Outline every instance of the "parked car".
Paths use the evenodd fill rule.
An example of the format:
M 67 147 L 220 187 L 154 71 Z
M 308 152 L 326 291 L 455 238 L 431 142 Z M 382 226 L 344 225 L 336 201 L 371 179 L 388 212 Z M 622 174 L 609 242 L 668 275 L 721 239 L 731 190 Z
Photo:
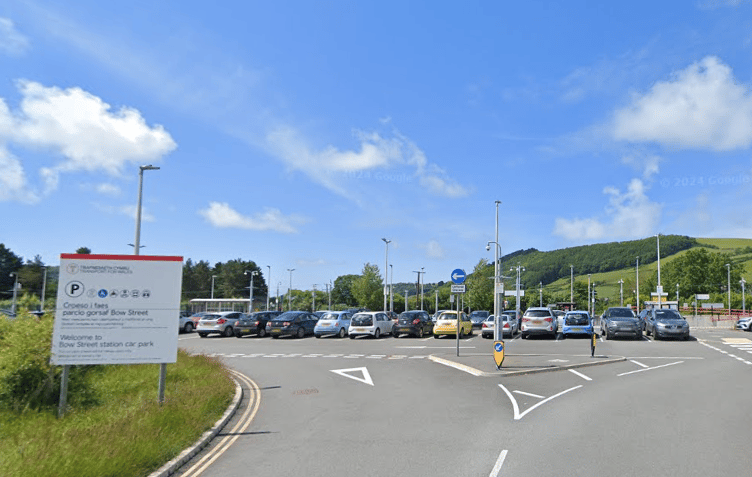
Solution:
M 530 307 L 523 313 L 521 324 L 521 338 L 526 339 L 529 335 L 543 334 L 555 337 L 558 331 L 558 321 L 555 315 L 551 309 L 547 307 Z
M 564 318 L 566 314 L 566 312 L 562 310 L 554 309 L 556 310 L 552 310 L 557 319 L 557 326 L 559 330 L 562 330 L 564 323 Z
M 502 314 L 501 317 L 502 333 L 502 337 L 506 336 L 513 337 L 519 330 L 519 323 L 513 315 Z M 483 323 L 481 329 L 481 336 L 484 338 L 494 338 L 495 324 L 495 315 L 490 315 Z
M 641 323 L 643 332 L 647 331 L 646 330 L 646 327 L 647 315 L 650 311 L 650 309 L 643 309 L 639 314 L 638 316 Z
M 396 338 L 403 334 L 415 336 L 421 338 L 426 334 L 432 334 L 434 326 L 433 322 L 430 316 L 426 311 L 418 310 L 413 310 L 411 311 L 407 311 L 400 314 L 397 323 L 393 326 L 392 335 Z
M 742 317 L 737 321 L 736 325 L 736 329 L 750 331 L 752 331 L 752 317 Z
M 458 332 L 461 340 L 466 335 L 471 336 L 473 333 L 473 328 L 472 323 L 469 318 L 464 312 L 460 312 L 459 327 L 459 331 L 457 328 L 457 311 L 444 311 L 437 319 L 433 330 L 434 338 L 438 338 L 443 335 L 448 335 L 457 336 Z
M 655 340 L 671 337 L 676 338 L 680 338 L 684 340 L 688 340 L 690 335 L 690 330 L 689 325 L 679 312 L 673 309 L 653 309 L 647 314 L 646 327 L 646 333 L 648 336 L 653 335 Z
M 610 307 L 603 314 L 600 321 L 601 335 L 609 340 L 615 337 L 627 335 L 632 337 L 637 340 L 642 339 L 643 333 L 642 324 L 638 318 L 630 307 Z
M 346 311 L 325 311 L 317 323 L 314 329 L 314 335 L 317 339 L 325 335 L 335 335 L 341 338 L 345 337 L 351 321 L 351 314 Z
M 397 323 L 400 315 L 392 311 L 386 311 L 385 313 L 387 314 L 388 318 L 392 320 L 395 324 Z
M 194 329 L 198 327 L 199 322 L 202 317 L 208 314 L 208 312 L 199 312 L 192 314 L 190 317 L 194 324 Z
M 565 338 L 569 335 L 582 335 L 591 336 L 594 332 L 592 319 L 587 311 L 567 311 L 563 319 L 563 325 L 561 329 L 562 338 Z
M 453 311 L 451 310 L 438 310 L 433 314 L 431 318 L 433 323 L 435 324 L 439 316 L 443 313 L 449 311 Z
M 348 331 L 350 338 L 353 339 L 359 336 L 370 335 L 377 339 L 383 335 L 390 334 L 395 323 L 383 312 L 359 312 L 352 317 Z
M 310 334 L 314 334 L 314 329 L 318 320 L 315 314 L 305 311 L 288 311 L 277 316 L 268 321 L 266 327 L 266 332 L 276 339 L 282 336 L 290 336 L 298 338 L 302 338 Z
M 195 329 L 194 323 L 190 317 L 185 314 L 181 313 L 179 317 L 178 333 L 190 333 Z
M 246 335 L 255 334 L 259 337 L 264 337 L 267 335 L 266 326 L 269 320 L 281 314 L 281 312 L 275 311 L 265 311 L 261 312 L 255 312 L 248 315 L 244 315 L 238 322 L 235 328 L 235 336 L 240 338 Z
M 196 330 L 202 339 L 210 334 L 216 333 L 226 337 L 234 336 L 234 329 L 238 321 L 244 314 L 240 312 L 219 312 L 217 313 L 208 313 L 201 317 Z
M 476 310 L 470 313 L 469 317 L 472 323 L 474 328 L 481 328 L 483 323 L 489 316 L 489 312 L 487 311 Z

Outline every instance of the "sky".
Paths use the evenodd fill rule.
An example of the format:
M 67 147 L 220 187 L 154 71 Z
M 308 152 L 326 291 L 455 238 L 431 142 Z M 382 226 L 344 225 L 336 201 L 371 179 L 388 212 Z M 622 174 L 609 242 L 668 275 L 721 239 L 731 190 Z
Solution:
M 60 2 L 19 0 L 0 3 L 0 241 L 27 261 L 38 255 L 48 265 L 58 265 L 60 255 L 85 246 L 100 254 L 133 254 L 140 165 L 160 167 L 143 173 L 141 255 L 175 255 L 212 264 L 237 259 L 256 261 L 272 289 L 321 289 L 341 275 L 360 274 L 366 262 L 389 269 L 391 282 L 414 282 L 421 270 L 425 283 L 448 281 L 454 268 L 470 271 L 482 258 L 493 262 L 497 203 L 501 254 L 532 248 L 544 251 L 589 244 L 642 239 L 656 234 L 752 238 L 752 2 L 741 0 L 566 2 L 337 0 L 255 2 L 218 0 L 214 2 L 130 0 Z

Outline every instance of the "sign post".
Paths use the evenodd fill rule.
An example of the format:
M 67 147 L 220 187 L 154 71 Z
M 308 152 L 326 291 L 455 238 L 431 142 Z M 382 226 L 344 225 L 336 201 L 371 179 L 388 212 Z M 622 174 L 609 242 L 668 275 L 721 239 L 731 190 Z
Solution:
M 58 365 L 173 363 L 177 361 L 178 325 L 182 276 L 182 257 L 169 256 L 61 254 L 58 294 L 51 349 L 51 363 Z M 61 391 L 68 386 L 65 382 L 61 387 Z
M 461 269 L 454 269 L 450 277 L 453 283 L 451 290 L 452 293 L 462 294 L 466 291 L 464 283 L 466 276 L 465 271 Z M 456 355 L 459 356 L 459 338 L 461 326 L 460 319 L 460 309 L 459 300 L 457 300 L 456 308 L 457 312 L 456 320 Z
M 590 345 L 591 351 L 591 357 L 594 357 L 595 349 L 596 348 L 597 336 L 595 332 L 595 330 L 594 329 L 591 335 L 591 341 Z
M 495 341 L 493 345 L 493 355 L 494 359 L 497 369 L 501 369 L 504 358 L 504 341 L 502 340 L 500 341 Z

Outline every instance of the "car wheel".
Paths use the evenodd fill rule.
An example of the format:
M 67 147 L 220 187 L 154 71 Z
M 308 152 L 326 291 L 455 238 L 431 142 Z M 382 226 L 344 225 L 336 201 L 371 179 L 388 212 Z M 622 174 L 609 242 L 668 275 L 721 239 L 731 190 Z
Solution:
M 193 323 L 191 322 L 187 322 L 184 326 L 184 332 L 187 333 L 191 333 L 193 330 Z
M 223 335 L 225 337 L 230 337 L 234 335 L 234 331 L 232 327 L 230 326 L 229 326 L 224 330 Z
M 654 341 L 656 341 L 660 340 L 660 337 L 657 331 L 655 330 L 654 329 L 653 336 Z
M 274 339 L 278 339 L 279 337 L 279 335 L 272 335 L 273 340 Z
M 238 338 L 242 338 L 243 334 L 240 332 L 236 330 L 234 333 L 235 337 Z
M 375 332 L 374 333 L 374 337 L 375 339 L 379 339 L 381 334 L 380 329 L 381 328 L 376 328 Z
M 612 335 L 610 334 L 609 333 L 607 329 L 605 331 L 605 338 L 606 340 L 610 340 L 612 339 Z
M 527 334 L 523 332 L 522 334 L 521 332 L 521 339 L 527 339 Z
M 205 338 L 207 335 L 207 333 L 205 333 L 199 332 L 198 334 L 200 338 Z
M 301 327 L 299 328 L 298 328 L 296 336 L 298 337 L 296 338 L 304 338 L 305 334 L 305 329 Z
M 419 338 L 423 338 L 424 334 L 423 328 L 422 327 L 418 329 L 417 337 Z
M 266 336 L 266 332 L 264 327 L 262 327 L 262 328 L 258 330 L 257 336 L 261 338 L 265 337 Z
M 319 334 L 314 334 L 315 338 L 321 338 L 321 335 Z
M 651 332 L 649 328 L 646 327 L 645 332 L 645 333 L 647 336 L 651 336 Z
M 564 340 L 566 339 L 566 334 L 564 333 L 561 334 L 561 339 Z
M 464 334 L 462 329 L 460 329 L 459 332 L 459 337 L 457 338 L 462 339 L 464 338 Z
M 439 335 L 435 334 L 432 336 L 436 339 L 440 338 L 439 337 Z
M 638 340 L 642 340 L 643 336 L 643 335 L 641 331 L 637 333 L 635 339 Z
M 395 332 L 392 332 L 393 337 L 395 338 L 399 338 L 400 334 L 399 336 L 399 333 Z
M 344 338 L 346 335 L 346 330 L 343 328 L 341 328 L 338 335 L 340 339 L 341 338 Z

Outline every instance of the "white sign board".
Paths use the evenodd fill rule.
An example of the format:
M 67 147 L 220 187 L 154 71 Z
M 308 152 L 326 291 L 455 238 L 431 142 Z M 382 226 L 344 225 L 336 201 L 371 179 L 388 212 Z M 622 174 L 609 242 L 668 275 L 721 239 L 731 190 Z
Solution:
M 509 290 L 505 291 L 505 296 L 516 296 L 517 294 L 516 290 Z M 519 293 L 520 297 L 525 296 L 525 292 L 524 290 L 520 290 Z
M 177 361 L 178 328 L 182 275 L 182 257 L 165 256 L 61 254 L 58 293 L 52 343 L 51 362 L 58 365 L 97 364 L 173 363 Z
M 708 294 L 696 294 L 696 299 L 699 300 L 708 300 L 710 299 L 710 295 Z
M 456 284 L 452 284 L 451 287 L 451 293 L 465 293 L 466 291 L 466 286 L 463 284 L 458 285 Z

